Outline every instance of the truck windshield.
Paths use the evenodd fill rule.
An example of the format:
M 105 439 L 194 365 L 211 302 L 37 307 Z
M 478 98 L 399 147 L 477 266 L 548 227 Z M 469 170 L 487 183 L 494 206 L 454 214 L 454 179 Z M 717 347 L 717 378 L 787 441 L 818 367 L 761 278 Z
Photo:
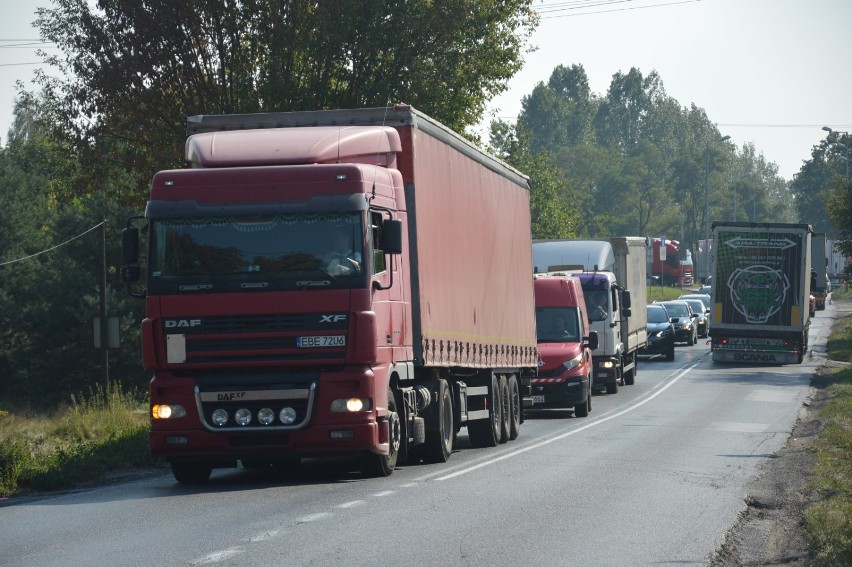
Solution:
M 579 319 L 577 308 L 536 308 L 537 339 L 538 343 L 549 342 L 577 342 L 580 340 Z
M 366 285 L 363 257 L 363 232 L 361 216 L 356 214 L 321 214 L 159 219 L 152 220 L 149 292 L 243 289 L 294 289 L 307 286 L 332 287 L 353 287 Z

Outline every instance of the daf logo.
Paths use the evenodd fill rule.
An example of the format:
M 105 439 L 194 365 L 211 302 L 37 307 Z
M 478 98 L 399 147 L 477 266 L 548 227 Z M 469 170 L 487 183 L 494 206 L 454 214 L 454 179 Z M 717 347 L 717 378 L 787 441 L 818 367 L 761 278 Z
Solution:
M 198 326 L 201 326 L 202 322 L 201 319 L 181 319 L 177 320 L 165 320 L 165 328 L 169 329 L 176 328 L 190 328 Z
M 337 314 L 335 315 L 321 315 L 320 323 L 334 323 L 346 321 L 347 315 L 343 314 Z

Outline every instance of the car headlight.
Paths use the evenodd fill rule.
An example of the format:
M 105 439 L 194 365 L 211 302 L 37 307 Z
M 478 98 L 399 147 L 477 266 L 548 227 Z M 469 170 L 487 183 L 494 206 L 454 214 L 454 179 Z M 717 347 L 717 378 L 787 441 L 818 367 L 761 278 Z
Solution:
M 581 364 L 582 360 L 582 354 L 581 354 L 571 359 L 566 361 L 562 365 L 566 370 L 570 370 L 576 368 Z

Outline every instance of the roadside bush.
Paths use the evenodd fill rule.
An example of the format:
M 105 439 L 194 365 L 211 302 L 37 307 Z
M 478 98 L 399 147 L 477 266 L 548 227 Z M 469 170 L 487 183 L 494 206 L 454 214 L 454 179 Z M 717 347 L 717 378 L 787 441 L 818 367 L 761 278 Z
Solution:
M 23 436 L 17 435 L 0 440 L 0 497 L 6 497 L 16 492 L 23 472 L 31 464 L 33 459 L 31 446 Z

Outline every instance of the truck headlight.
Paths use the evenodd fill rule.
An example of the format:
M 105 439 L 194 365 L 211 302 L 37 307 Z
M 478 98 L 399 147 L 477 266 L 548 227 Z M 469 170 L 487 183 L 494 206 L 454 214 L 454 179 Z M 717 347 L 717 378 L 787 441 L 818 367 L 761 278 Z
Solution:
M 235 415 L 235 419 L 236 423 L 242 426 L 246 426 L 251 422 L 252 416 L 250 410 L 245 408 L 241 408 L 236 411 Z
M 294 423 L 296 419 L 297 414 L 294 408 L 290 407 L 285 407 L 280 410 L 279 415 L 279 419 L 283 424 L 288 425 Z
M 602 368 L 609 369 L 614 367 L 614 362 L 610 360 L 606 360 L 601 362 L 600 365 Z
M 182 405 L 176 404 L 154 404 L 151 409 L 152 419 L 166 419 L 181 418 L 186 416 L 186 410 Z
M 223 426 L 227 423 L 229 418 L 228 413 L 226 410 L 220 408 L 214 411 L 211 416 L 213 423 L 218 426 Z
M 275 414 L 273 410 L 269 408 L 262 408 L 258 413 L 258 420 L 261 424 L 266 425 L 270 425 L 273 421 L 275 417 Z
M 356 412 L 369 411 L 371 408 L 371 401 L 367 398 L 347 398 L 345 399 L 336 399 L 331 404 L 331 411 L 336 413 L 343 412 Z

